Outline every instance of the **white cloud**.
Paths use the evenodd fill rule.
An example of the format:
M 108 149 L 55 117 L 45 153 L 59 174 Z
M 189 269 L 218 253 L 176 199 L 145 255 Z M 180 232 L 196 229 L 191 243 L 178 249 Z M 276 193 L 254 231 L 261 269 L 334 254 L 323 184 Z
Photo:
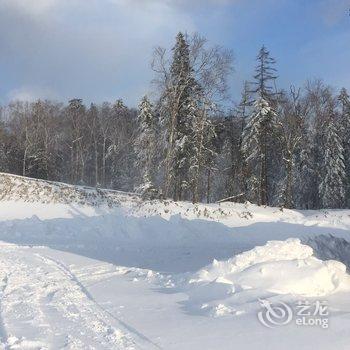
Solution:
M 10 9 L 17 10 L 23 13 L 33 16 L 40 16 L 45 14 L 50 11 L 58 4 L 58 0 L 1 0 L 0 6 Z
M 6 71 L 11 72 L 8 85 L 21 87 L 8 93 L 8 99 L 22 98 L 32 100 L 38 98 L 52 98 L 52 92 L 37 87 L 49 86 L 57 92 L 59 100 L 74 97 L 81 97 L 87 100 L 100 101 L 111 96 L 124 98 L 131 104 L 135 104 L 138 98 L 137 93 L 146 89 L 152 77 L 150 61 L 153 48 L 158 45 L 168 46 L 172 44 L 178 30 L 195 31 L 196 27 L 191 15 L 162 1 L 156 0 L 145 1 L 133 0 L 0 0 L 0 41 L 2 45 L 2 54 L 0 58 L 0 67 Z
M 25 86 L 27 87 L 23 87 L 11 90 L 7 95 L 7 99 L 11 101 L 20 100 L 27 101 L 31 102 L 39 99 L 44 97 L 48 99 L 55 99 L 57 98 L 57 94 L 50 89 L 48 88 L 37 87 L 33 87 Z

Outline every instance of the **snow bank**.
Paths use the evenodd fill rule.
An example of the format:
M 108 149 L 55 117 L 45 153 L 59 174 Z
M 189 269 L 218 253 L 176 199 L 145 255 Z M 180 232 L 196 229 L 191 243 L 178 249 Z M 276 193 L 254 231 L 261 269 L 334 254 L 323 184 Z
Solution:
M 0 172 L 0 221 L 16 219 L 29 218 L 35 215 L 41 219 L 66 218 L 92 216 L 97 216 L 111 213 L 115 209 L 122 208 L 126 215 L 134 217 L 161 217 L 168 220 L 177 215 L 186 220 L 203 220 L 217 222 L 226 226 L 237 228 L 257 224 L 261 227 L 272 224 L 276 225 L 276 230 L 272 230 L 272 226 L 268 226 L 268 232 L 263 228 L 265 240 L 284 239 L 293 236 L 300 237 L 296 227 L 280 227 L 290 224 L 305 228 L 310 232 L 321 234 L 336 233 L 334 229 L 338 231 L 348 231 L 350 227 L 350 219 L 349 210 L 313 211 L 302 211 L 260 206 L 249 203 L 233 203 L 229 202 L 206 204 L 201 203 L 193 204 L 189 202 L 176 202 L 169 200 L 157 200 L 143 201 L 137 194 L 82 186 L 75 186 L 63 183 L 30 178 Z M 249 228 L 249 236 L 258 230 Z M 327 232 L 330 227 L 333 232 Z M 262 243 L 256 241 L 254 245 Z
M 193 279 L 190 280 L 191 283 L 210 282 L 215 281 L 221 283 L 233 285 L 245 290 L 252 289 L 259 289 L 278 294 L 293 294 L 307 297 L 324 296 L 334 292 L 339 286 L 346 276 L 346 266 L 340 262 L 332 260 L 326 261 L 320 260 L 313 256 L 313 249 L 306 245 L 301 244 L 300 239 L 289 239 L 285 241 L 269 241 L 266 245 L 252 249 L 226 261 L 219 262 L 214 260 L 212 264 L 198 272 Z
M 118 191 L 101 189 L 84 186 L 75 186 L 63 183 L 31 178 L 4 173 L 0 173 L 0 201 L 19 201 L 33 203 L 56 204 L 78 204 L 84 206 L 107 206 L 112 207 L 119 206 L 125 202 L 139 202 L 138 194 L 122 192 Z
M 346 266 L 340 262 L 332 260 L 322 261 L 313 256 L 313 249 L 301 243 L 299 239 L 289 239 L 285 241 L 269 241 L 266 245 L 258 247 L 238 255 L 226 261 L 218 261 L 214 260 L 212 264 L 194 274 L 189 281 L 189 304 L 200 308 L 209 310 L 216 316 L 243 312 L 238 310 L 236 306 L 250 301 L 277 295 L 288 295 L 294 298 L 325 297 L 336 292 L 345 286 L 350 288 L 349 277 L 346 273 Z

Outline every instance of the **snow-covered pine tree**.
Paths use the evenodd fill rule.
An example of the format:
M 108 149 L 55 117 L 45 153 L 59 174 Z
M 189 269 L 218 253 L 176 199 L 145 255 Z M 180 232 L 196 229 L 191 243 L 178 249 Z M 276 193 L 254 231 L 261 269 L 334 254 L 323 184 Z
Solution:
M 247 199 L 260 205 L 268 205 L 268 185 L 267 170 L 269 146 L 269 139 L 276 128 L 276 124 L 275 120 L 276 114 L 267 101 L 262 97 L 255 101 L 253 106 L 254 111 L 243 132 L 242 145 L 242 150 L 247 168 L 247 189 L 248 193 L 246 195 Z
M 269 51 L 263 46 L 259 52 L 257 59 L 258 63 L 256 69 L 255 80 L 252 84 L 254 88 L 249 92 L 255 95 L 255 101 L 253 104 L 253 111 L 250 119 L 244 129 L 242 143 L 242 151 L 244 155 L 246 181 L 246 198 L 261 205 L 266 205 L 270 204 L 269 197 L 269 173 L 271 173 L 269 167 L 272 162 L 275 132 L 279 129 L 276 120 L 276 114 L 273 107 L 276 105 L 277 95 L 275 91 L 276 70 L 273 66 L 276 61 L 270 57 Z
M 341 88 L 340 94 L 338 98 L 341 105 L 341 109 L 340 113 L 341 117 L 340 121 L 341 123 L 341 135 L 344 151 L 344 158 L 346 174 L 346 207 L 350 207 L 350 148 L 350 98 L 345 88 Z
M 118 99 L 111 108 L 110 122 L 108 139 L 107 158 L 107 165 L 110 178 L 111 187 L 126 191 L 134 189 L 136 181 L 136 171 L 134 167 L 135 163 L 135 154 L 133 146 L 136 134 L 135 131 L 137 127 L 136 117 L 137 113 L 127 108 L 121 99 Z
M 349 113 L 350 105 L 350 96 L 349 96 L 347 91 L 346 88 L 342 88 L 340 91 L 339 97 L 338 98 L 341 104 L 342 110 L 342 116 L 343 116 L 348 113 Z
M 135 141 L 134 146 L 136 157 L 136 167 L 139 169 L 141 182 L 136 190 L 138 192 L 146 199 L 153 199 L 158 197 L 159 193 L 154 184 L 154 173 L 156 166 L 155 161 L 157 145 L 157 122 L 153 110 L 152 105 L 147 96 L 144 96 L 139 105 L 139 111 L 138 118 L 139 126 L 138 135 Z
M 322 208 L 323 206 L 322 199 L 319 193 L 320 182 L 323 178 L 324 168 L 325 149 L 327 128 L 330 116 L 337 116 L 336 105 L 336 100 L 333 95 L 331 88 L 318 79 L 307 83 L 306 88 L 305 101 L 304 101 L 307 120 L 311 125 L 308 129 L 309 163 L 314 172 L 314 176 L 309 177 L 300 180 L 306 182 L 310 182 L 307 184 L 303 184 L 307 194 L 312 203 L 311 208 Z
M 225 119 L 221 125 L 224 129 L 224 133 L 220 132 L 222 140 L 218 154 L 217 164 L 221 173 L 216 181 L 220 183 L 218 187 L 219 195 L 219 200 L 231 200 L 235 202 L 245 200 L 246 187 L 245 172 L 246 168 L 244 164 L 244 156 L 242 150 L 242 141 L 243 131 L 246 125 L 250 113 L 251 105 L 251 97 L 249 91 L 249 83 L 246 81 L 243 86 L 240 102 L 235 107 L 231 115 L 225 118 Z
M 324 146 L 323 171 L 321 175 L 321 180 L 319 186 L 319 192 L 322 204 L 324 208 L 341 208 L 344 206 L 345 198 L 345 179 L 346 177 L 344 159 L 344 151 L 339 133 L 338 126 L 334 117 L 335 116 L 331 116 L 326 124 L 324 124 L 325 132 L 325 142 Z
M 165 190 L 165 195 L 172 194 L 173 200 L 181 200 L 184 196 L 185 192 L 189 189 L 189 177 L 190 161 L 192 150 L 191 146 L 192 124 L 193 113 L 192 108 L 196 104 L 195 97 L 198 91 L 198 85 L 195 80 L 193 69 L 191 66 L 189 46 L 184 35 L 180 32 L 177 36 L 175 46 L 173 50 L 173 59 L 170 71 L 170 80 L 165 94 L 167 121 L 167 151 L 165 163 L 165 175 L 166 179 Z

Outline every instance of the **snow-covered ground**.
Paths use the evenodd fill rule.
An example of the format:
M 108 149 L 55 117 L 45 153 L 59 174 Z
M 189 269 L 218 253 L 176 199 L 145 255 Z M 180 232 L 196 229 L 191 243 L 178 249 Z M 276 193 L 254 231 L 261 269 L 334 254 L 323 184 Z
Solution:
M 0 174 L 0 344 L 1 349 L 233 349 L 350 349 L 350 277 L 347 272 L 350 267 L 350 211 L 295 211 L 228 203 L 204 205 L 166 201 L 143 202 L 136 195 L 82 188 L 27 179 Z

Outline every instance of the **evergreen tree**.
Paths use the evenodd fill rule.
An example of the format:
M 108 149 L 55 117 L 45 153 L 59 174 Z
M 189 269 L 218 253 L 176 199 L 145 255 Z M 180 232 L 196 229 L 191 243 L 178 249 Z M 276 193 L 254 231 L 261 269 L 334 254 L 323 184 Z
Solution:
M 271 104 L 275 98 L 277 94 L 276 92 L 275 81 L 277 78 L 276 72 L 278 71 L 274 67 L 276 61 L 270 55 L 269 50 L 268 52 L 264 45 L 260 50 L 257 59 L 258 64 L 255 70 L 256 74 L 254 76 L 255 81 L 251 83 L 254 88 L 250 92 L 257 94 L 260 99 L 260 97 L 267 101 Z
M 156 119 L 152 110 L 152 106 L 146 95 L 144 96 L 139 106 L 139 112 L 138 117 L 139 127 L 138 136 L 135 141 L 134 146 L 136 157 L 136 165 L 139 170 L 141 177 L 141 183 L 137 190 L 145 198 L 152 199 L 158 197 L 158 192 L 155 187 L 154 182 L 154 173 L 156 166 L 155 162 L 157 138 L 157 126 Z
M 173 50 L 173 59 L 170 71 L 170 81 L 166 93 L 167 136 L 166 175 L 165 195 L 172 193 L 175 200 L 180 200 L 184 197 L 184 193 L 189 189 L 189 175 L 191 152 L 192 152 L 191 145 L 192 123 L 194 115 L 193 108 L 196 104 L 195 97 L 198 91 L 198 86 L 194 78 L 193 68 L 191 67 L 189 46 L 183 34 L 179 33 L 176 39 L 176 44 Z
M 342 115 L 343 117 L 347 115 L 350 111 L 350 98 L 346 89 L 344 88 L 341 89 L 341 90 L 338 98 L 341 103 L 342 111 Z
M 336 126 L 340 128 L 339 119 L 336 123 L 337 116 L 336 105 L 336 99 L 334 96 L 330 87 L 323 84 L 323 82 L 318 80 L 319 81 L 309 82 L 307 86 L 307 93 L 306 97 L 308 101 L 308 117 L 311 122 L 309 133 L 310 135 L 311 155 L 312 165 L 315 170 L 316 175 L 314 178 L 315 185 L 312 189 L 313 193 L 313 208 L 323 208 L 324 206 L 322 195 L 320 191 L 321 186 L 321 182 L 324 182 L 325 172 L 325 154 L 327 147 L 328 129 L 332 118 Z M 338 133 L 339 137 L 341 136 L 339 129 Z
M 109 170 L 111 179 L 111 186 L 122 190 L 129 191 L 133 189 L 136 182 L 136 177 L 135 160 L 136 156 L 133 148 L 137 128 L 136 119 L 137 112 L 131 110 L 126 107 L 121 99 L 119 99 L 113 104 L 111 112 L 111 122 L 110 131 L 108 139 L 107 157 Z
M 275 60 L 271 58 L 269 53 L 263 45 L 257 57 L 258 64 L 256 68 L 255 81 L 251 84 L 256 87 L 249 92 L 255 94 L 255 101 L 253 104 L 253 112 L 251 117 L 243 132 L 242 147 L 242 151 L 244 155 L 246 168 L 245 172 L 246 176 L 246 198 L 255 201 L 261 205 L 267 205 L 271 202 L 269 196 L 269 177 L 271 173 L 271 169 L 272 159 L 274 155 L 275 137 L 278 126 L 276 120 L 276 114 L 273 108 L 276 103 L 277 95 L 274 84 L 277 77 L 275 74 L 277 70 L 273 67 Z
M 346 178 L 345 170 L 344 157 L 343 155 L 344 151 L 341 139 L 338 133 L 338 129 L 334 117 L 330 117 L 327 125 L 325 122 L 325 142 L 324 146 L 323 171 L 321 181 L 319 187 L 321 201 L 324 208 L 340 208 L 344 206 L 345 196 L 345 176 Z
M 261 205 L 266 205 L 269 203 L 268 198 L 268 174 L 267 170 L 269 153 L 269 139 L 277 127 L 275 118 L 276 114 L 267 101 L 261 97 L 254 104 L 254 111 L 250 119 L 243 132 L 242 149 L 248 169 L 247 188 L 248 188 L 247 199 L 248 199 Z

